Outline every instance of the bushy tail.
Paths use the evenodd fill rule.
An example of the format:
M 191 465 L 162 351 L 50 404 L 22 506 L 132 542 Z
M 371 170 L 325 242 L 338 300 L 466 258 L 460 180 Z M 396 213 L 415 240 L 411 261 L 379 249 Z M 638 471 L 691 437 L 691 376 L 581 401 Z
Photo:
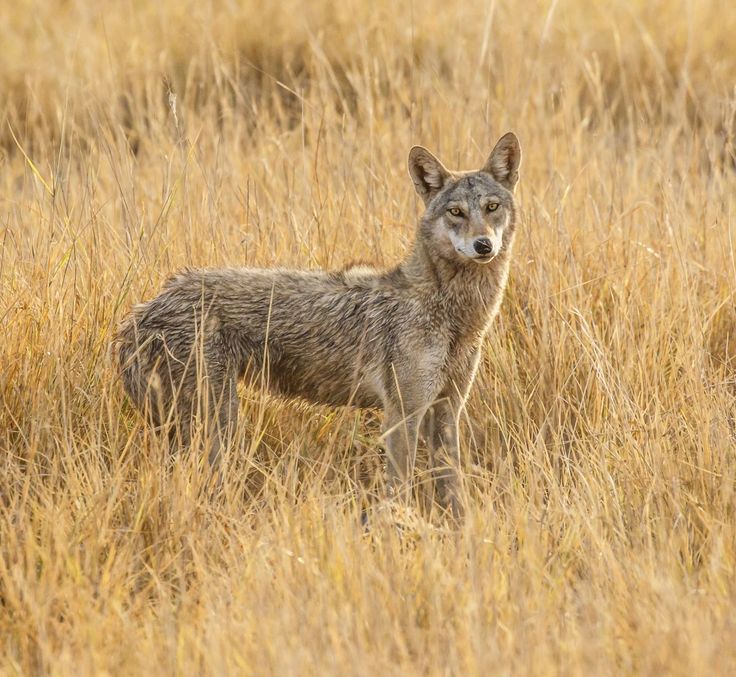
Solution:
M 145 373 L 144 367 L 145 361 L 145 355 L 141 354 L 147 349 L 139 345 L 134 319 L 129 316 L 120 326 L 113 343 L 113 350 L 117 363 L 123 385 L 126 392 L 135 405 L 140 409 L 144 409 L 150 374 Z

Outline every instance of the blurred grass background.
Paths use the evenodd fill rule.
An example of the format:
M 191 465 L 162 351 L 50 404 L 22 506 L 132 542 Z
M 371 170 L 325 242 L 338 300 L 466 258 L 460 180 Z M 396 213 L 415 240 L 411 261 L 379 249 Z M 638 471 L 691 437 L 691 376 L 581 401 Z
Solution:
M 0 664 L 5 673 L 277 673 L 732 674 L 736 666 L 736 224 L 736 13 L 725 1 L 372 2 L 138 1 L 20 0 L 0 10 L 0 634 Z M 379 522 L 366 534 L 360 526 L 360 497 L 381 470 L 376 415 L 287 403 L 245 390 L 234 466 L 220 501 L 208 497 L 196 457 L 182 456 L 171 464 L 124 398 L 108 351 L 115 325 L 132 304 L 151 297 L 171 271 L 190 265 L 328 267 L 363 258 L 390 265 L 406 252 L 420 209 L 405 168 L 408 148 L 421 142 L 452 167 L 479 167 L 498 136 L 510 128 L 520 136 L 524 157 L 519 193 L 522 216 L 506 300 L 490 335 L 463 429 L 468 515 L 460 529 L 410 514 L 401 526 Z

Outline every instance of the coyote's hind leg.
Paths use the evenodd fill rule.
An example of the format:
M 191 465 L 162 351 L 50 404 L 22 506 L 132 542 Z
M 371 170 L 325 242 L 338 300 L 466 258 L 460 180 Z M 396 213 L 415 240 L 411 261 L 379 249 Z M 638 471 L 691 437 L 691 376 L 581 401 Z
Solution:
M 213 473 L 220 471 L 221 459 L 223 453 L 233 441 L 237 425 L 239 402 L 237 391 L 237 376 L 232 370 L 227 370 L 222 377 L 214 380 L 210 385 L 210 404 L 208 413 L 209 433 L 209 443 L 208 460 L 210 468 Z

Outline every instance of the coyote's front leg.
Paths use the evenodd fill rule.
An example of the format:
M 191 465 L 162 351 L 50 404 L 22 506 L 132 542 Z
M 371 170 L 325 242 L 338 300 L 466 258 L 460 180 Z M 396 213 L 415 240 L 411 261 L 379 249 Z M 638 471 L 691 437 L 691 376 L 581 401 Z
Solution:
M 425 417 L 425 436 L 430 454 L 430 462 L 433 467 L 433 474 L 440 503 L 451 511 L 453 515 L 457 517 L 461 514 L 461 509 L 459 497 L 459 470 L 460 462 L 458 432 L 460 411 L 463 403 L 457 398 L 443 398 L 431 406 Z
M 433 385 L 438 365 L 431 362 L 423 362 L 408 358 L 393 364 L 390 376 L 384 386 L 383 406 L 384 414 L 384 423 L 383 427 L 387 458 L 386 469 L 386 478 L 389 491 L 395 495 L 399 491 L 406 493 L 414 471 L 420 424 L 428 408 L 435 396 Z
M 424 412 L 425 407 L 420 411 L 412 411 L 405 413 L 403 407 L 391 404 L 384 407 L 384 433 L 387 457 L 386 468 L 386 478 L 389 491 L 395 495 L 401 490 L 405 488 L 413 473 L 417 447 L 419 422 Z

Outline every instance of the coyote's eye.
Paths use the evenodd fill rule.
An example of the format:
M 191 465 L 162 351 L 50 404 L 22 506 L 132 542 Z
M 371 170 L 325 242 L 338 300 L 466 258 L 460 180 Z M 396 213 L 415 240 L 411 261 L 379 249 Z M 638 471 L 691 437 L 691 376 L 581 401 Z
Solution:
M 460 208 L 454 207 L 448 210 L 450 214 L 456 217 L 460 216 L 462 215 L 462 211 Z
M 493 202 L 488 204 L 487 209 L 489 212 L 493 212 L 497 210 L 499 206 L 499 203 L 495 202 Z

